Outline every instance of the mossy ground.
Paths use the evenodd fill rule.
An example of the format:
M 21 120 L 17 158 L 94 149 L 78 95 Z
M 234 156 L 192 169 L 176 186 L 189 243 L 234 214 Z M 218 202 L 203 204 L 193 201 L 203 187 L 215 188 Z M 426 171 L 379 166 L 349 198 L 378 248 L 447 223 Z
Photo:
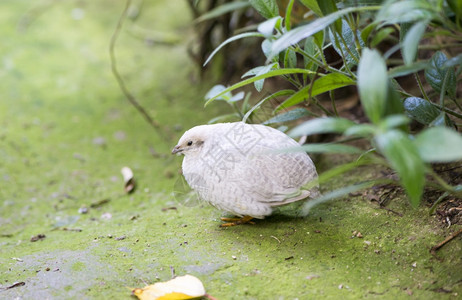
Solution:
M 0 74 L 0 266 L 0 298 L 45 299 L 85 298 L 90 299 L 130 299 L 129 287 L 142 287 L 147 283 L 171 279 L 172 267 L 177 275 L 189 273 L 200 278 L 210 294 L 220 299 L 406 298 L 426 299 L 459 297 L 462 293 L 462 244 L 459 237 L 437 252 L 440 261 L 428 253 L 431 247 L 444 239 L 455 228 L 442 228 L 428 213 L 428 208 L 411 209 L 403 198 L 393 199 L 389 208 L 403 214 L 398 216 L 358 196 L 318 206 L 305 218 L 295 218 L 280 214 L 250 225 L 224 229 L 218 228 L 221 213 L 208 206 L 182 206 L 172 195 L 182 158 L 169 156 L 169 151 L 183 131 L 216 115 L 215 108 L 202 109 L 204 92 L 214 83 L 197 85 L 197 73 L 187 56 L 186 42 L 170 45 L 151 43 L 139 38 L 139 32 L 156 35 L 155 31 L 166 31 L 184 41 L 190 33 L 190 18 L 185 1 L 145 1 L 135 25 L 129 22 L 120 38 L 116 51 L 121 71 L 130 89 L 162 126 L 167 140 L 157 135 L 127 103 L 110 71 L 108 43 L 124 5 L 123 1 L 88 1 L 42 2 L 9 0 L 0 3 L 0 34 L 2 38 Z M 129 196 L 124 193 L 120 170 L 124 165 L 133 168 L 138 185 L 137 191 Z M 363 169 L 350 176 L 349 180 L 364 180 L 369 170 Z M 45 238 L 32 243 L 29 238 L 43 233 Z M 26 282 L 23 286 L 4 289 L 16 282 Z M 78 213 L 81 207 L 88 207 L 88 214 Z M 353 231 L 361 232 L 362 238 L 354 237 Z

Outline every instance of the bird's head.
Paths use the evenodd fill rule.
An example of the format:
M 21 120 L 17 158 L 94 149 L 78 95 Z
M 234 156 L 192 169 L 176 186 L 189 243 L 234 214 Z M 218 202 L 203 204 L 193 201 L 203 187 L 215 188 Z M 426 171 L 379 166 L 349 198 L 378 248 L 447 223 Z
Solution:
M 181 138 L 178 143 L 172 150 L 172 154 L 177 154 L 190 155 L 194 153 L 199 153 L 201 150 L 206 140 L 209 135 L 207 125 L 203 125 L 201 126 L 197 126 L 185 132 Z

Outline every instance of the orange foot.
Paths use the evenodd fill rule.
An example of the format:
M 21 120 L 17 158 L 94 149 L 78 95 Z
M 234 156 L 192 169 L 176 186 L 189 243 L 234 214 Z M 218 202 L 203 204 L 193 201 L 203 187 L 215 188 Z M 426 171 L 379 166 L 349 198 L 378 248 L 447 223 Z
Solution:
M 241 218 L 228 218 L 222 217 L 221 220 L 228 223 L 224 223 L 219 226 L 221 227 L 229 227 L 244 224 L 256 224 L 250 220 L 252 220 L 254 218 L 249 216 L 245 216 Z

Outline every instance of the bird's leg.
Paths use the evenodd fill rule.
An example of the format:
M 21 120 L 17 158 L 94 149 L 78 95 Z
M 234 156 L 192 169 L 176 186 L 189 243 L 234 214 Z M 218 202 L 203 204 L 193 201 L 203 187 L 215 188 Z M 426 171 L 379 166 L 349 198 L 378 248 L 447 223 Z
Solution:
M 221 220 L 228 223 L 224 223 L 219 226 L 221 227 L 229 227 L 238 225 L 243 224 L 256 224 L 250 220 L 252 220 L 254 218 L 250 216 L 245 216 L 241 218 L 228 218 L 222 217 Z

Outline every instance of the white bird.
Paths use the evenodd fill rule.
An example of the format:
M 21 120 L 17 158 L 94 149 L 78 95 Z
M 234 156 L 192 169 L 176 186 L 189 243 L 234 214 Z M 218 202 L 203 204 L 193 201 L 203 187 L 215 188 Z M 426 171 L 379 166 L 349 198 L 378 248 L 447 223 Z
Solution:
M 293 150 L 301 146 L 290 137 L 280 131 L 264 125 L 253 125 L 240 122 L 197 126 L 185 132 L 171 153 L 185 155 L 182 165 L 183 174 L 190 187 L 198 193 L 200 198 L 221 210 L 242 218 L 238 219 L 221 218 L 225 221 L 234 221 L 221 226 L 230 226 L 249 222 L 254 218 L 262 219 L 272 213 L 274 207 L 280 206 L 308 198 L 315 198 L 320 195 L 317 184 L 309 183 L 318 178 L 315 166 L 307 153 L 301 149 Z

